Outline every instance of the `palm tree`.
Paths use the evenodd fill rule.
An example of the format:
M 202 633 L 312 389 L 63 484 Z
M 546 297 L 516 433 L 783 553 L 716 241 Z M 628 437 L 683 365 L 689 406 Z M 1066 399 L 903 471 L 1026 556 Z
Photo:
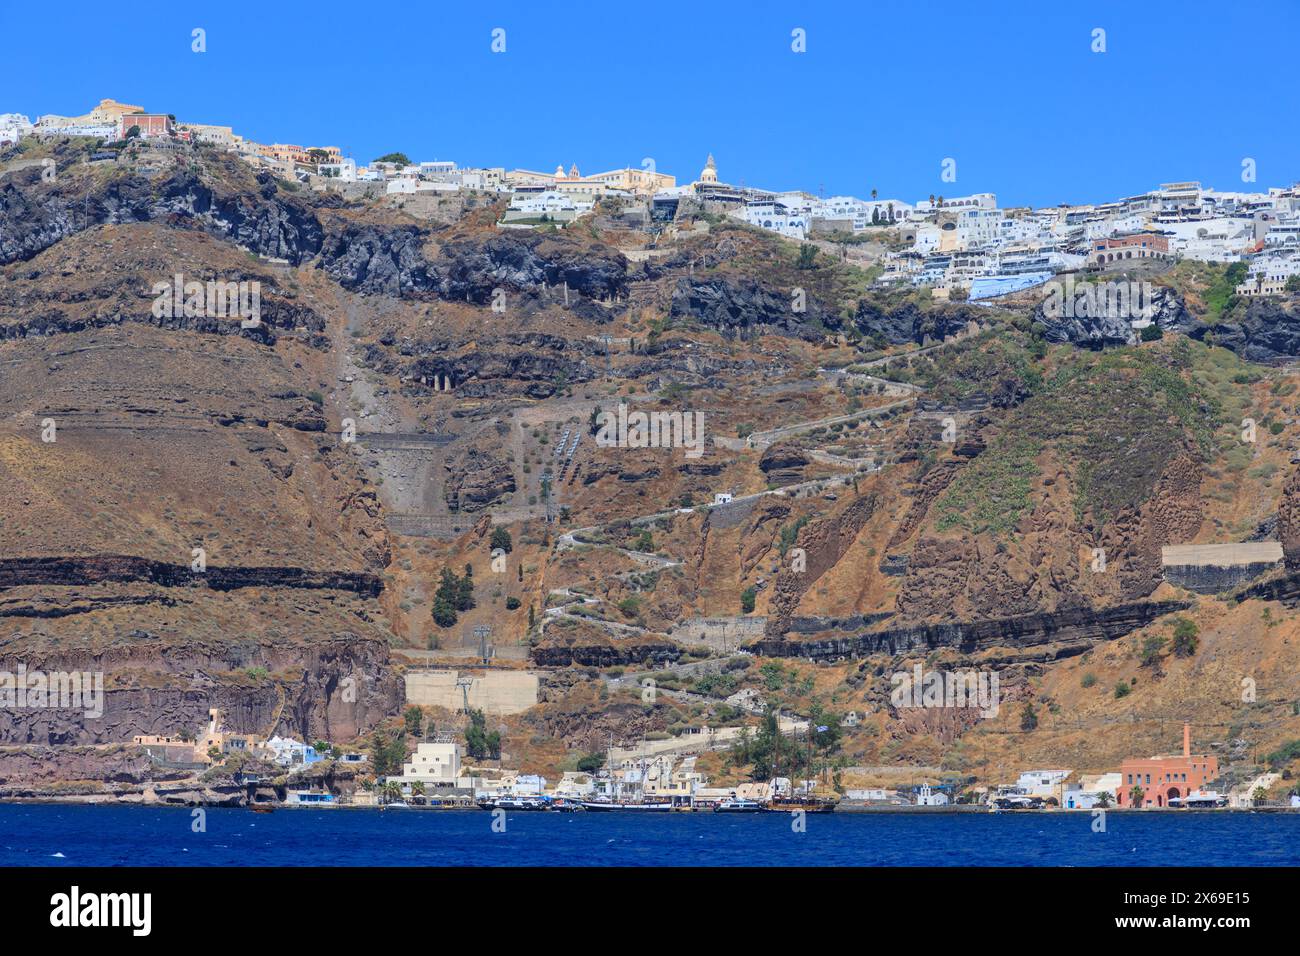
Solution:
M 1102 791 L 1099 795 L 1097 801 L 1097 807 L 1105 809 L 1110 807 L 1110 794 L 1106 791 Z
M 1145 793 L 1140 786 L 1134 785 L 1129 792 L 1129 794 L 1132 806 L 1137 807 L 1141 806 Z
M 871 191 L 871 197 L 874 201 L 877 197 L 878 193 L 877 189 L 873 188 Z
M 417 800 L 417 802 L 422 802 L 425 794 L 425 787 L 423 781 L 417 781 L 412 786 L 411 790 L 413 798 Z

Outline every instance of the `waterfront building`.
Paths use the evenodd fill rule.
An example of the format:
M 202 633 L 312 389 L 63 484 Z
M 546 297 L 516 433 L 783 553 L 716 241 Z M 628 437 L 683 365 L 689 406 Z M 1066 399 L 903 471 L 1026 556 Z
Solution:
M 1126 759 L 1121 765 L 1120 771 L 1122 782 L 1117 794 L 1117 804 L 1121 807 L 1167 807 L 1170 798 L 1182 798 L 1193 790 L 1204 790 L 1218 775 L 1218 762 L 1215 756 L 1203 754 L 1191 754 L 1190 725 L 1184 723 L 1183 751 L 1181 755 Z M 1139 801 L 1135 804 L 1134 787 L 1141 789 Z
M 420 782 L 427 787 L 457 787 L 461 771 L 460 756 L 460 746 L 449 738 L 430 742 L 420 742 L 409 763 L 404 764 L 402 775 L 397 780 L 404 785 Z
M 1062 802 L 1062 792 L 1065 781 L 1071 774 L 1071 770 L 1033 770 L 1020 773 L 1016 786 L 1017 790 L 1027 795 L 1046 799 L 1055 799 L 1059 806 Z
M 321 791 L 305 790 L 288 790 L 286 793 L 285 806 L 307 806 L 336 805 L 336 797 L 333 793 Z
M 916 797 L 916 806 L 944 806 L 950 803 L 949 797 L 943 791 L 936 791 L 928 784 L 924 784 L 918 789 Z

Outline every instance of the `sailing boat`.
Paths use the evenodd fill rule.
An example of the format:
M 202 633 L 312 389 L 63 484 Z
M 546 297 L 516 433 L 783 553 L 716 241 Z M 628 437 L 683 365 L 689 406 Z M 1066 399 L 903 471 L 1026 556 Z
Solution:
M 672 801 L 646 800 L 644 792 L 644 782 L 639 782 L 634 799 L 622 800 L 614 773 L 612 758 L 612 738 L 610 748 L 607 748 L 607 765 L 610 787 L 610 798 L 606 800 L 581 801 L 584 809 L 598 812 L 609 811 L 667 812 L 673 809 Z M 643 781 L 645 773 L 644 759 L 641 759 L 641 781 Z

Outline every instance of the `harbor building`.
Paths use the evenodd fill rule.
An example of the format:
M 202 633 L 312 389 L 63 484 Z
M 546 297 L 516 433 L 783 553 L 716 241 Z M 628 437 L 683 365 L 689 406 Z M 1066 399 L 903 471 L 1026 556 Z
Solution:
M 1167 807 L 1171 798 L 1181 801 L 1189 792 L 1205 790 L 1208 784 L 1218 776 L 1218 762 L 1216 756 L 1191 753 L 1190 724 L 1183 724 L 1183 751 L 1181 755 L 1144 758 L 1131 758 L 1122 762 L 1120 770 L 1122 781 L 1117 794 L 1118 807 Z M 1134 788 L 1141 790 L 1139 797 Z

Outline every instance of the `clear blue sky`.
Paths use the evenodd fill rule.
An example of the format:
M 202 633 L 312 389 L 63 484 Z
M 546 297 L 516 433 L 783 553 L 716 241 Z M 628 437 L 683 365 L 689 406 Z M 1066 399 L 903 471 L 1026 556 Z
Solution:
M 497 3 L 161 2 L 101 3 L 0 0 L 0 112 L 78 114 L 107 96 L 190 121 L 227 124 L 257 141 L 339 146 L 361 163 L 394 149 L 416 158 L 549 170 L 576 162 L 584 174 L 654 159 L 659 169 L 691 182 L 711 151 L 724 181 L 775 189 L 799 189 L 905 199 L 995 191 L 1003 205 L 1094 201 L 1143 191 L 1161 181 L 1195 179 L 1222 189 L 1240 189 L 1243 157 L 1257 161 L 1259 188 L 1300 180 L 1300 85 L 1293 76 L 1300 7 L 1294 2 L 940 2 L 936 0 L 762 2 Z M 191 53 L 191 30 L 206 29 L 207 53 Z M 791 30 L 806 29 L 807 53 L 791 52 Z M 957 182 L 940 182 L 941 161 L 957 160 Z M 491 30 L 506 30 L 506 53 L 491 53 Z M 1091 52 L 1092 30 L 1106 30 L 1106 53 Z

